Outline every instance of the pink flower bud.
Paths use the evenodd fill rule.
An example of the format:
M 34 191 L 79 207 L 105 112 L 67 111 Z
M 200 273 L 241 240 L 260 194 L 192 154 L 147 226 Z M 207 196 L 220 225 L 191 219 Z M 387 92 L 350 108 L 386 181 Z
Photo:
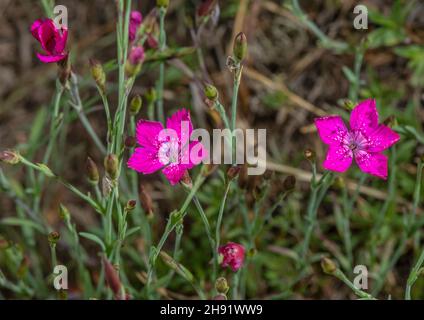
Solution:
M 231 269 L 235 272 L 239 270 L 242 266 L 244 261 L 245 253 L 245 249 L 242 245 L 232 242 L 230 242 L 225 245 L 219 247 L 218 251 L 220 255 L 222 255 L 223 260 L 222 261 L 221 266 L 224 267 L 230 266 Z
M 41 62 L 46 63 L 58 62 L 63 60 L 67 58 L 68 54 L 65 50 L 66 45 L 67 41 L 68 30 L 64 28 L 58 29 L 55 25 L 52 19 L 38 19 L 32 23 L 30 30 L 33 36 L 41 45 L 43 49 L 45 54 L 37 53 L 37 57 Z
M 142 14 L 138 11 L 133 11 L 130 13 L 129 32 L 129 39 L 130 41 L 134 41 L 136 38 L 138 30 L 142 22 Z
M 128 59 L 131 65 L 136 65 L 141 64 L 144 60 L 145 56 L 143 47 L 141 46 L 134 46 L 136 47 L 132 47 Z

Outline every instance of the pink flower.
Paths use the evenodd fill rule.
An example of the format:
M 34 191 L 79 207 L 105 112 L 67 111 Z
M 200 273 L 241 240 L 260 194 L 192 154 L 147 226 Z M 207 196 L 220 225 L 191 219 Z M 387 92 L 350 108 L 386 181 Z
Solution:
M 144 48 L 141 46 L 134 46 L 136 47 L 132 47 L 128 58 L 129 62 L 133 65 L 137 65 L 143 62 L 145 57 Z
M 32 24 L 31 28 L 31 32 L 34 38 L 39 41 L 45 53 L 44 55 L 37 52 L 37 56 L 41 62 L 48 63 L 57 62 L 67 58 L 67 53 L 65 49 L 67 41 L 68 32 L 66 28 L 57 29 L 52 19 L 38 19 Z
M 328 116 L 315 119 L 315 123 L 320 137 L 323 142 L 329 146 L 326 159 L 323 164 L 323 168 L 338 172 L 344 172 L 349 168 L 354 157 L 360 169 L 364 172 L 378 177 L 383 179 L 387 179 L 388 168 L 387 164 L 388 158 L 381 152 L 394 144 L 400 139 L 399 135 L 387 126 L 378 123 L 378 114 L 374 99 L 368 99 L 358 104 L 352 111 L 350 119 L 350 130 L 346 128 L 344 123 L 340 116 Z
M 133 11 L 130 13 L 129 32 L 129 39 L 130 41 L 134 41 L 136 38 L 137 33 L 140 26 L 142 22 L 142 14 L 138 11 Z
M 186 109 L 181 109 L 168 118 L 166 124 L 166 130 L 160 122 L 143 120 L 139 121 L 136 128 L 136 134 L 137 142 L 141 147 L 136 148 L 128 161 L 128 167 L 138 172 L 145 174 L 152 174 L 160 169 L 173 186 L 183 178 L 185 172 L 201 162 L 207 154 L 206 150 L 200 142 L 196 141 L 189 141 L 193 128 L 189 113 Z
M 231 266 L 229 267 L 235 272 L 239 270 L 242 266 L 244 261 L 245 253 L 245 249 L 242 245 L 232 242 L 228 242 L 227 244 L 219 247 L 218 252 L 219 254 L 223 256 L 223 259 L 221 265 L 223 267 Z

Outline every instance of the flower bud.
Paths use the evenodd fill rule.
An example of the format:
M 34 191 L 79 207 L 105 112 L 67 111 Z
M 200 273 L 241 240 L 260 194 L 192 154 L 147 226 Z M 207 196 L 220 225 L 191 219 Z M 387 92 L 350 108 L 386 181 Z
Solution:
M 169 0 L 156 0 L 156 6 L 160 8 L 167 8 L 169 4 Z
M 235 272 L 239 270 L 243 265 L 244 260 L 245 256 L 245 248 L 241 245 L 237 243 L 231 242 L 230 242 L 225 245 L 219 247 L 218 252 L 221 255 L 222 259 L 221 266 L 225 268 L 225 267 L 230 266 L 231 269 Z
M 155 89 L 155 88 L 151 87 L 153 88 L 149 88 L 145 94 L 145 98 L 148 104 L 150 104 L 154 103 L 157 99 L 157 93 Z
M 346 185 L 344 180 L 343 177 L 339 176 L 336 176 L 335 181 L 334 179 L 333 185 L 336 189 L 341 190 L 343 190 L 344 189 Z
M 142 46 L 135 46 L 131 48 L 125 68 L 126 73 L 128 77 L 132 77 L 136 75 L 140 72 L 141 68 L 141 66 L 144 62 L 145 56 L 144 50 Z
M 135 208 L 136 204 L 136 200 L 130 200 L 126 203 L 125 210 L 125 211 L 129 212 L 133 210 Z
M 310 149 L 306 149 L 305 151 L 304 149 L 304 155 L 307 160 L 311 162 L 315 161 L 315 153 L 314 151 Z
M 56 231 L 52 231 L 54 232 L 49 233 L 48 238 L 48 242 L 49 240 L 50 245 L 56 245 L 56 244 L 60 238 L 60 234 Z
M 129 111 L 131 116 L 133 116 L 137 115 L 140 110 L 142 106 L 142 100 L 141 96 L 137 94 L 131 99 Z
M 153 205 L 152 200 L 150 196 L 146 190 L 144 186 L 145 185 L 140 185 L 140 196 L 141 204 L 148 217 L 153 217 Z
M 233 50 L 233 54 L 235 58 L 236 58 L 238 62 L 242 61 L 246 56 L 247 50 L 247 39 L 244 33 L 242 32 L 240 32 L 236 37 L 234 41 Z
M 355 104 L 350 100 L 345 100 L 343 103 L 346 110 L 351 111 L 355 108 Z
M 215 289 L 216 289 L 218 293 L 225 294 L 228 292 L 229 288 L 227 281 L 224 277 L 221 277 L 217 279 L 215 283 Z
M 227 171 L 227 176 L 229 180 L 232 180 L 238 177 L 239 174 L 241 169 L 241 166 L 231 166 Z
M 61 219 L 65 221 L 69 220 L 70 216 L 69 210 L 62 204 L 60 204 L 59 209 L 59 215 Z
M 188 170 L 185 170 L 185 171 L 182 177 L 181 182 L 186 188 L 191 189 L 193 186 L 192 180 L 189 174 Z
M 283 191 L 285 192 L 289 192 L 293 191 L 296 185 L 296 180 L 295 176 L 291 175 L 290 175 L 286 177 L 283 182 Z
M 110 287 L 114 294 L 116 299 L 118 299 L 122 296 L 121 287 L 122 287 L 118 272 L 116 268 L 112 265 L 110 261 L 103 257 L 102 260 L 105 272 L 105 276 L 108 286 Z
M 132 136 L 127 136 L 124 142 L 125 147 L 128 148 L 134 148 L 136 145 L 136 138 Z
M 98 184 L 99 180 L 99 174 L 97 166 L 93 160 L 89 157 L 87 157 L 86 166 L 86 173 L 89 184 L 90 183 L 94 185 Z
M 215 296 L 211 299 L 214 300 L 227 300 L 227 299 L 226 295 L 222 294 L 219 294 Z
M 91 74 L 97 85 L 101 90 L 103 93 L 105 90 L 106 75 L 100 62 L 94 59 L 90 59 L 90 68 Z
M 116 180 L 118 177 L 118 167 L 119 161 L 116 155 L 114 154 L 110 154 L 106 156 L 104 160 L 104 166 L 107 173 L 112 180 Z
M 13 150 L 5 150 L 0 152 L 0 161 L 4 162 L 8 164 L 12 164 L 12 165 L 16 164 L 20 162 L 20 156 L 18 152 Z
M 321 266 L 323 271 L 328 274 L 333 274 L 337 269 L 337 268 L 334 262 L 330 259 L 326 257 L 323 257 L 321 261 Z
M 219 95 L 217 90 L 216 87 L 210 84 L 208 84 L 205 86 L 204 93 L 205 95 L 209 100 L 214 101 L 218 100 Z
M 394 115 L 390 115 L 390 116 L 386 118 L 383 122 L 383 124 L 384 124 L 389 127 L 392 128 L 398 124 L 397 121 L 396 117 Z

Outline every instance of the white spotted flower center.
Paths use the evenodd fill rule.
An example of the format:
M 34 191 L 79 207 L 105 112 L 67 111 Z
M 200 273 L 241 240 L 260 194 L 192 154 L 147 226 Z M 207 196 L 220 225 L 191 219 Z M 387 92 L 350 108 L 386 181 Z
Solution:
M 179 145 L 177 140 L 173 139 L 173 140 L 163 142 L 160 147 L 158 153 L 158 157 L 161 164 L 166 165 L 171 164 L 175 164 L 179 163 Z

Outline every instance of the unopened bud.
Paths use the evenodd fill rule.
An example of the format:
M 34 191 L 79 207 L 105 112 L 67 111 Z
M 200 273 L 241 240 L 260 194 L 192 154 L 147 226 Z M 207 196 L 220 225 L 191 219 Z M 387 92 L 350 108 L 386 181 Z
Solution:
M 126 205 L 125 208 L 126 211 L 129 212 L 133 210 L 135 208 L 136 204 L 136 200 L 129 200 Z
M 155 88 L 151 87 L 153 88 L 148 89 L 145 94 L 145 98 L 148 104 L 150 104 L 154 103 L 157 99 L 157 93 L 155 89 Z
M 59 215 L 62 220 L 66 221 L 70 218 L 70 214 L 68 209 L 62 204 L 60 204 L 59 209 Z
M 391 128 L 395 127 L 398 124 L 397 121 L 396 117 L 394 115 L 390 115 L 390 116 L 386 118 L 383 122 L 385 125 Z
M 60 238 L 60 234 L 56 231 L 52 231 L 54 232 L 49 233 L 48 238 L 48 240 L 51 245 L 56 245 L 56 244 Z
M 100 88 L 103 93 L 105 90 L 106 75 L 100 62 L 94 59 L 90 59 L 90 68 L 91 74 L 98 87 Z
M 153 217 L 153 205 L 152 200 L 149 194 L 143 185 L 140 185 L 140 196 L 141 204 L 144 210 L 148 217 Z
M 160 8 L 167 8 L 169 4 L 169 0 L 156 0 L 156 6 Z
M 296 185 L 296 180 L 295 176 L 291 175 L 290 175 L 286 177 L 283 182 L 283 188 L 284 192 L 289 192 L 293 191 Z
M 247 39 L 244 33 L 242 32 L 240 32 L 236 37 L 234 41 L 233 50 L 233 54 L 234 56 L 239 62 L 243 60 L 246 56 L 247 50 Z
M 185 170 L 185 171 L 181 179 L 181 182 L 186 188 L 191 189 L 193 185 L 192 180 L 189 174 L 188 170 Z
M 355 108 L 355 106 L 354 102 L 353 102 L 350 100 L 345 100 L 343 103 L 346 110 L 351 111 Z
M 136 138 L 132 136 L 127 136 L 125 140 L 124 144 L 126 148 L 134 148 L 136 145 Z
M 5 150 L 0 152 L 0 161 L 4 162 L 8 164 L 12 164 L 12 165 L 16 164 L 20 162 L 20 156 L 18 152 L 13 150 Z
M 311 162 L 315 161 L 315 153 L 314 151 L 310 149 L 307 149 L 304 151 L 304 155 L 307 160 Z
M 205 87 L 204 92 L 205 96 L 210 100 L 212 101 L 216 101 L 217 100 L 219 95 L 217 90 L 216 87 L 210 84 L 207 84 Z
M 227 176 L 229 180 L 232 180 L 238 177 L 239 174 L 241 169 L 241 166 L 231 166 L 227 171 Z
M 119 161 L 116 155 L 114 154 L 110 154 L 106 156 L 104 160 L 104 166 L 107 173 L 112 180 L 116 180 L 118 177 L 118 167 Z
M 142 99 L 140 95 L 136 95 L 131 99 L 129 111 L 131 116 L 133 116 L 137 115 L 140 110 L 142 106 Z
M 104 256 L 102 260 L 104 267 L 105 273 L 105 277 L 108 285 L 111 289 L 113 292 L 115 296 L 118 300 L 122 293 L 121 290 L 121 283 L 118 272 L 114 266 L 113 266 Z
M 227 281 L 224 277 L 221 277 L 217 279 L 215 283 L 215 287 L 218 293 L 225 294 L 228 292 L 229 288 Z
M 99 180 L 99 174 L 97 166 L 93 160 L 89 157 L 87 157 L 86 166 L 86 172 L 87 178 L 89 182 L 90 183 L 94 185 L 98 184 Z
M 128 77 L 132 77 L 136 75 L 140 72 L 141 68 L 141 66 L 144 62 L 145 56 L 144 50 L 142 46 L 136 46 L 131 48 L 126 65 L 125 66 L 125 70 Z
M 346 185 L 344 180 L 343 177 L 339 176 L 337 176 L 334 181 L 333 186 L 337 189 L 342 190 L 344 189 Z
M 321 261 L 321 266 L 323 271 L 328 274 L 333 274 L 337 269 L 337 267 L 333 261 L 333 260 L 330 259 L 326 257 L 323 257 Z

